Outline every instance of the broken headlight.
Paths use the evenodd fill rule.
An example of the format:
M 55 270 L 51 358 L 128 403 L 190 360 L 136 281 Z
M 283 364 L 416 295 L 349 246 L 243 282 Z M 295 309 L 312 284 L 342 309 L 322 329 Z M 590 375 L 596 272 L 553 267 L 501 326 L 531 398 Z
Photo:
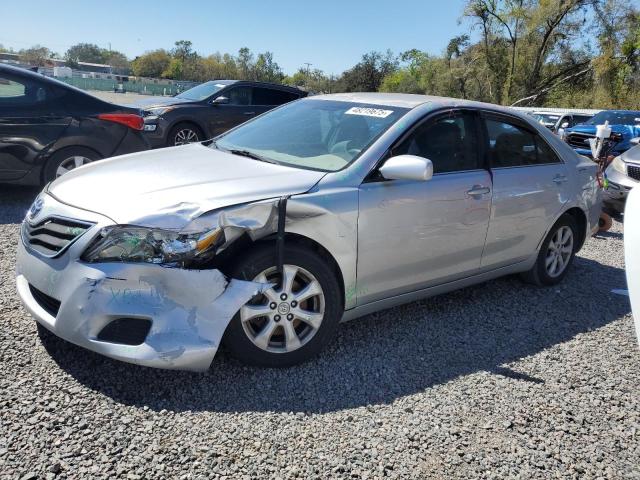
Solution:
M 183 234 L 165 230 L 131 226 L 115 226 L 104 228 L 83 254 L 82 260 L 89 262 L 129 262 L 163 264 L 176 264 L 213 255 L 215 248 L 223 242 L 224 235 L 221 229 L 217 229 L 197 234 Z

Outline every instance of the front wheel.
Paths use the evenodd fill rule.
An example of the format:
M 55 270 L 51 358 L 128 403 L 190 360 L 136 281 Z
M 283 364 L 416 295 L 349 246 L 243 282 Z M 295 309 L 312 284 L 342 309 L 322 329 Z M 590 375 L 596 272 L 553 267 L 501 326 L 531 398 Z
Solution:
M 185 145 L 191 143 L 199 142 L 204 140 L 204 136 L 198 127 L 190 123 L 179 123 L 170 130 L 168 137 L 168 146 L 176 146 Z
M 564 278 L 573 260 L 575 254 L 577 242 L 577 226 L 575 221 L 571 215 L 565 214 L 556 222 L 542 244 L 535 264 L 531 270 L 523 274 L 523 278 L 529 282 L 541 286 L 548 286 L 557 284 Z
M 318 353 L 334 334 L 342 314 L 342 305 L 339 285 L 334 272 L 324 259 L 311 250 L 295 245 L 287 245 L 284 257 L 283 277 L 281 282 L 275 264 L 275 246 L 269 245 L 257 249 L 242 259 L 230 274 L 234 278 L 278 285 L 251 299 L 234 317 L 225 332 L 225 344 L 232 355 L 245 363 L 271 367 L 284 367 L 294 365 L 307 360 Z

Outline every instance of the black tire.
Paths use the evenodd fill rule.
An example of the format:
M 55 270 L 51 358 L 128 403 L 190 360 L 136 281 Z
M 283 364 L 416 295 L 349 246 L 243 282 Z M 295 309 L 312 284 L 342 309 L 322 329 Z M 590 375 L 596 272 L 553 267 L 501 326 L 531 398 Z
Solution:
M 577 237 L 579 230 L 573 217 L 568 214 L 564 214 L 558 220 L 551 229 L 541 245 L 536 262 L 532 269 L 522 274 L 521 275 L 524 281 L 540 286 L 551 286 L 557 284 L 562 281 L 571 267 L 579 241 Z M 546 266 L 546 261 L 551 241 L 556 233 L 563 227 L 570 227 L 573 237 L 573 248 L 562 272 L 556 276 L 551 276 L 548 272 Z
M 313 251 L 302 246 L 287 244 L 285 247 L 284 264 L 295 265 L 311 273 L 320 284 L 324 295 L 324 315 L 321 323 L 312 337 L 299 348 L 290 352 L 277 353 L 265 350 L 254 344 L 243 327 L 239 312 L 234 316 L 225 333 L 224 344 L 231 355 L 246 364 L 269 367 L 288 367 L 308 360 L 319 353 L 335 334 L 343 312 L 342 297 L 336 274 L 326 261 Z M 256 248 L 247 255 L 233 268 L 228 271 L 231 277 L 246 280 L 252 280 L 262 272 L 275 266 L 275 244 L 268 244 Z
M 188 122 L 180 122 L 172 127 L 170 131 L 167 138 L 167 146 L 171 147 L 186 144 L 184 143 L 177 143 L 177 137 L 181 131 L 185 131 L 187 130 L 193 132 L 196 136 L 193 140 L 186 143 L 191 143 L 200 142 L 205 140 L 204 135 L 201 129 L 196 125 L 192 123 Z
M 74 157 L 82 157 L 87 159 L 90 161 L 95 161 L 103 158 L 96 152 L 88 148 L 79 146 L 77 147 L 66 147 L 54 153 L 46 163 L 43 172 L 43 183 L 47 183 L 57 178 L 58 169 L 62 164 L 67 162 Z

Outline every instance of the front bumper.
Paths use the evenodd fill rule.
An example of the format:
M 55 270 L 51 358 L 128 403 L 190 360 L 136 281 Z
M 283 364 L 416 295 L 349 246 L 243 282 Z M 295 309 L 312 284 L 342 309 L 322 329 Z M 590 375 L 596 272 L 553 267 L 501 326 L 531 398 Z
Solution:
M 615 211 L 617 213 L 623 213 L 625 208 L 626 200 L 629 193 L 632 188 L 640 184 L 640 182 L 634 180 L 628 176 L 610 167 L 605 171 L 608 185 L 603 194 L 603 203 L 605 207 Z
M 47 211 L 96 223 L 57 258 L 45 257 L 27 247 L 21 238 L 19 242 L 16 269 L 16 281 L 18 293 L 26 309 L 39 323 L 58 336 L 77 345 L 115 359 L 151 367 L 200 371 L 208 368 L 216 352 L 228 323 L 243 304 L 270 285 L 234 280 L 228 282 L 219 270 L 188 270 L 149 264 L 109 263 L 86 264 L 78 260 L 87 245 L 101 228 L 113 223 L 105 217 L 61 204 L 47 196 L 46 207 L 38 216 L 46 219 Z M 144 319 L 151 322 L 151 326 L 142 343 L 135 345 L 98 340 L 99 333 L 109 324 L 119 319 Z M 41 299 L 46 297 L 60 304 L 52 309 L 51 304 Z

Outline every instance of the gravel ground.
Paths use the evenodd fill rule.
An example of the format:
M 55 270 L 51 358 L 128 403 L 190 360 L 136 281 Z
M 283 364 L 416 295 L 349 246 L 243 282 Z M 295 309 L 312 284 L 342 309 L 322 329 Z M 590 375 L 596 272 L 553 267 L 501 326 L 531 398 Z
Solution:
M 247 368 L 220 354 L 207 374 L 159 371 L 112 361 L 49 336 L 39 339 L 35 324 L 19 303 L 12 279 L 18 223 L 36 191 L 1 187 L 0 204 L 0 478 L 8 478 L 364 478 L 640 478 L 640 357 L 627 297 L 611 294 L 611 288 L 625 288 L 621 226 L 617 223 L 610 233 L 589 240 L 562 286 L 552 289 L 535 289 L 510 277 L 390 310 L 343 325 L 335 342 L 318 359 L 293 369 L 275 370 Z

